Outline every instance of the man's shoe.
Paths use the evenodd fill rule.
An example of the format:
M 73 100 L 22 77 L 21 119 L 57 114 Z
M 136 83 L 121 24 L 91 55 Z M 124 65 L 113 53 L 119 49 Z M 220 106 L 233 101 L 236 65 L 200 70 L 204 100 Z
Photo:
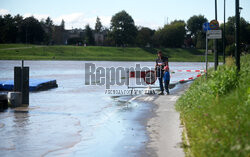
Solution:
M 166 92 L 166 95 L 170 95 L 170 93 L 168 92 Z
M 158 95 L 165 95 L 163 94 L 165 93 L 162 92 L 158 93 Z

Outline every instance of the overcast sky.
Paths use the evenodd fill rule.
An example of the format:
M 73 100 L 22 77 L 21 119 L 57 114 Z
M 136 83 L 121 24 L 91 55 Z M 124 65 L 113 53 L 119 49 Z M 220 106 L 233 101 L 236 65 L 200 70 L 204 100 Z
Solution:
M 122 10 L 127 11 L 133 18 L 136 25 L 149 27 L 155 29 L 162 27 L 165 23 L 170 22 L 176 19 L 187 21 L 189 17 L 200 14 L 205 16 L 209 21 L 213 19 L 215 15 L 214 6 L 214 0 L 0 0 L 0 15 L 9 14 L 14 15 L 19 14 L 25 17 L 33 15 L 35 17 L 40 20 L 49 16 L 51 17 L 55 24 L 59 24 L 63 18 L 65 22 L 66 29 L 77 28 L 83 28 L 87 23 L 93 28 L 95 23 L 96 17 L 99 16 L 104 26 L 110 26 L 110 18 L 116 13 Z M 240 0 L 240 4 L 243 9 L 240 15 L 250 22 L 250 0 Z M 235 0 L 226 0 L 226 17 L 233 16 L 235 13 Z M 223 22 L 223 8 L 224 0 L 218 0 L 218 21 Z

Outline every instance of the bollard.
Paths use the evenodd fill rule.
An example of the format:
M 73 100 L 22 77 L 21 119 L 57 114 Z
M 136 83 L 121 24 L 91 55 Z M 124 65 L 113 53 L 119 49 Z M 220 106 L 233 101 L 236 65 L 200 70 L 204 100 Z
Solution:
M 7 97 L 7 93 L 3 92 L 0 92 L 0 111 L 3 111 L 8 108 L 8 102 Z
M 22 67 L 14 67 L 14 91 L 17 92 L 21 92 L 22 94 L 22 105 L 24 106 L 28 106 L 29 104 L 29 67 L 24 67 L 23 64 L 23 60 L 22 63 Z
M 22 93 L 20 92 L 8 92 L 8 103 L 11 105 L 9 106 L 14 108 L 17 107 L 21 107 L 22 105 Z

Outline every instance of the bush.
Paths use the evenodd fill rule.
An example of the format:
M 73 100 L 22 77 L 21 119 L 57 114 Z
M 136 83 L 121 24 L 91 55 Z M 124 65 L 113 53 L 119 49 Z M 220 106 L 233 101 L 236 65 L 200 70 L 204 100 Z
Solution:
M 240 156 L 248 156 L 250 152 L 250 145 L 249 143 L 250 139 L 249 135 L 250 129 L 249 117 L 250 117 L 250 72 L 250 55 L 241 56 L 241 71 L 237 74 L 235 64 L 234 66 L 232 58 L 227 58 L 227 64 L 219 67 L 217 71 L 209 70 L 208 73 L 208 79 L 202 77 L 194 81 L 186 93 L 178 100 L 176 108 L 181 112 L 181 118 L 185 123 L 190 144 L 190 148 L 193 156 L 227 156 L 231 157 Z
M 235 50 L 235 45 L 233 44 L 228 46 L 227 46 L 225 50 L 226 55 L 233 56 L 234 56 Z

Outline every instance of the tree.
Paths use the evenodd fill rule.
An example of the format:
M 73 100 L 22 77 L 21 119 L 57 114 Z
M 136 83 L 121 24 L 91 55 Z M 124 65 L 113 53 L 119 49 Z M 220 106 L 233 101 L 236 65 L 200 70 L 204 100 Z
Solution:
M 65 21 L 62 19 L 60 26 L 62 30 L 65 30 Z
M 101 32 L 103 28 L 102 24 L 99 17 L 96 18 L 95 31 L 97 33 L 101 33 Z
M 231 17 L 229 17 L 227 22 L 226 25 L 226 40 L 228 45 L 234 44 L 235 27 L 235 17 L 233 16 Z M 250 44 L 249 37 L 250 33 L 248 28 L 250 24 L 242 17 L 241 16 L 240 23 L 240 42 L 242 43 L 246 43 Z
M 53 30 L 53 21 L 49 18 L 51 17 L 47 17 L 46 21 L 45 19 L 45 25 L 44 23 L 45 27 L 44 25 L 45 28 L 44 29 L 46 33 L 44 39 L 45 43 L 48 44 L 52 44 L 52 40 Z
M 94 45 L 95 43 L 93 36 L 93 32 L 88 23 L 85 27 L 85 43 L 88 45 Z
M 137 35 L 137 30 L 135 26 L 134 21 L 130 15 L 125 11 L 124 10 L 117 13 L 112 17 L 111 22 L 111 29 L 112 37 L 117 45 L 119 46 L 132 45 L 135 43 L 136 33 Z
M 143 46 L 143 47 L 147 45 L 148 44 L 152 45 L 150 44 L 152 44 L 152 39 L 154 32 L 154 31 L 149 28 L 145 27 L 140 27 L 142 28 L 139 28 L 136 39 L 136 44 L 139 46 Z
M 203 34 L 206 34 L 202 31 L 202 27 L 204 23 L 208 21 L 203 15 L 195 15 L 191 17 L 190 17 L 187 22 L 187 28 L 190 33 L 193 40 L 193 44 L 194 43 L 196 47 L 197 45 L 198 40 L 206 40 L 205 39 L 205 35 Z M 201 46 L 204 45 L 200 43 L 203 41 L 199 41 L 199 45 L 197 46 Z M 199 36 L 199 39 L 198 38 Z
M 154 44 L 155 46 L 172 47 L 180 47 L 184 44 L 185 34 L 186 36 L 185 22 L 183 21 L 175 21 L 170 24 L 166 25 L 162 28 L 156 31 L 155 35 L 154 36 Z
M 202 27 L 204 23 L 208 21 L 203 15 L 195 15 L 191 17 L 190 17 L 187 22 L 187 28 L 189 32 L 190 30 L 192 36 L 193 34 L 195 37 L 198 33 L 198 32 L 202 31 Z
M 0 22 L 0 42 L 5 43 L 15 43 L 16 41 L 16 40 L 18 33 L 18 27 L 17 27 L 18 25 L 15 20 L 19 20 L 19 16 L 17 19 L 14 18 L 9 14 L 6 15 L 5 14 L 3 18 L 1 15 Z
M 24 43 L 39 44 L 43 41 L 45 32 L 44 31 L 42 27 L 40 22 L 32 16 L 30 17 L 28 17 L 23 20 L 21 26 L 21 41 Z

